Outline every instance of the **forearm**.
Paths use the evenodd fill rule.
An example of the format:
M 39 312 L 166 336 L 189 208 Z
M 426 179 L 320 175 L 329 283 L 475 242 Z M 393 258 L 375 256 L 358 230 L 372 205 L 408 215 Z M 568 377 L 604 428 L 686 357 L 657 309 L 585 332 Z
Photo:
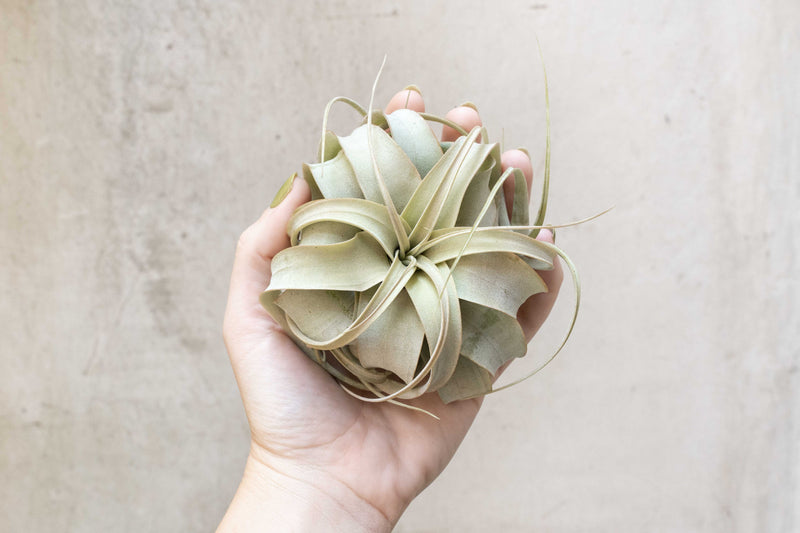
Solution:
M 316 532 L 320 531 L 370 533 L 390 532 L 393 526 L 380 512 L 360 498 L 344 485 L 321 477 L 314 482 L 303 480 L 279 471 L 255 459 L 251 452 L 240 485 L 218 529 L 218 533 L 239 532 Z

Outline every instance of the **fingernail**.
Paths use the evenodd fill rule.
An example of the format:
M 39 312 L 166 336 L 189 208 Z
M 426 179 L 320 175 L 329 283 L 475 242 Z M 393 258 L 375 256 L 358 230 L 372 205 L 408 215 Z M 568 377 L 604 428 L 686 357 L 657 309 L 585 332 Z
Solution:
M 531 159 L 529 151 L 525 148 L 520 147 L 520 148 L 515 149 L 517 150 L 524 153 L 528 158 L 529 160 Z
M 411 84 L 404 88 L 403 90 L 413 91 L 422 96 L 421 90 L 415 85 Z
M 472 102 L 471 101 L 467 101 L 463 103 L 458 107 L 468 107 L 478 112 L 477 106 Z
M 288 195 L 292 189 L 294 181 L 298 176 L 296 172 L 284 182 L 277 192 L 270 205 L 270 208 L 274 208 L 278 206 Z

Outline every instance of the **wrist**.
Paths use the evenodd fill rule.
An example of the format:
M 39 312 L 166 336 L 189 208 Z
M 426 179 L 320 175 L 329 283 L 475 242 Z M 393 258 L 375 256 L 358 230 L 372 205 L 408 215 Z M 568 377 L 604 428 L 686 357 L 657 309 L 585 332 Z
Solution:
M 311 469 L 299 469 L 276 460 L 264 461 L 263 451 L 251 450 L 240 485 L 217 532 L 278 531 L 316 532 L 320 531 L 365 532 L 391 532 L 393 525 L 381 512 L 361 498 L 346 485 L 332 478 L 326 473 Z

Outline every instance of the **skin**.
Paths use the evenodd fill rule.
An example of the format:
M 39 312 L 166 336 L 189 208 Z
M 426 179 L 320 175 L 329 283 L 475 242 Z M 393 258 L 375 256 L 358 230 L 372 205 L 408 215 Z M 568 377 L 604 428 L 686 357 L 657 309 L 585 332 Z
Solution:
M 337 383 L 299 350 L 259 304 L 258 296 L 269 284 L 271 259 L 289 244 L 285 226 L 294 209 L 310 199 L 308 185 L 298 178 L 287 197 L 276 207 L 269 209 L 241 235 L 237 246 L 223 328 L 223 334 L 251 429 L 251 447 L 242 481 L 218 531 L 390 531 L 411 501 L 440 474 L 453 456 L 477 414 L 483 399 L 464 400 L 446 405 L 433 393 L 409 402 L 437 415 L 441 420 L 388 403 L 365 403 L 348 396 Z M 540 273 L 551 291 L 532 296 L 519 310 L 518 318 L 529 340 L 540 327 L 554 304 L 563 276 L 560 267 Z M 387 113 L 402 107 L 424 111 L 424 100 L 415 90 L 397 92 L 386 108 Z M 530 191 L 533 167 L 526 153 L 513 149 L 502 155 L 503 170 L 512 165 L 523 170 Z M 459 105 L 446 116 L 468 130 L 481 121 L 477 110 Z M 445 126 L 442 140 L 451 140 L 459 134 Z M 552 234 L 544 229 L 538 238 L 552 243 Z

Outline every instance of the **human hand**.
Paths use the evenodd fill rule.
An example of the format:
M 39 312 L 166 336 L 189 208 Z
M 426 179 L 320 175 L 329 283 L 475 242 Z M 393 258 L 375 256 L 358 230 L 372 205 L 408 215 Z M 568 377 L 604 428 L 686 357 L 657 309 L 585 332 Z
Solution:
M 251 447 L 242 482 L 218 531 L 390 531 L 410 502 L 441 473 L 454 454 L 478 412 L 483 399 L 479 398 L 444 404 L 435 392 L 407 402 L 438 416 L 438 421 L 424 414 L 386 403 L 366 403 L 349 396 L 324 370 L 306 356 L 278 326 L 259 303 L 259 294 L 269 285 L 271 257 L 290 245 L 286 233 L 287 221 L 296 208 L 311 199 L 308 187 L 301 178 L 295 180 L 288 195 L 275 207 L 269 209 L 241 235 L 235 256 L 223 333 L 250 426 Z M 528 340 L 536 333 L 554 304 L 563 276 L 560 266 L 540 273 L 550 291 L 534 295 L 522 305 L 517 317 Z M 386 109 L 387 114 L 402 107 L 424 112 L 424 101 L 418 92 L 405 90 L 393 96 Z M 531 190 L 532 166 L 529 157 L 521 150 L 511 150 L 502 154 L 503 170 L 511 166 L 521 169 Z M 446 117 L 468 130 L 481 122 L 477 111 L 467 105 L 452 109 Z M 454 140 L 460 134 L 448 127 L 443 128 L 442 140 Z M 538 238 L 552 243 L 552 233 L 542 229 Z M 507 198 L 514 194 L 512 179 L 505 183 Z

